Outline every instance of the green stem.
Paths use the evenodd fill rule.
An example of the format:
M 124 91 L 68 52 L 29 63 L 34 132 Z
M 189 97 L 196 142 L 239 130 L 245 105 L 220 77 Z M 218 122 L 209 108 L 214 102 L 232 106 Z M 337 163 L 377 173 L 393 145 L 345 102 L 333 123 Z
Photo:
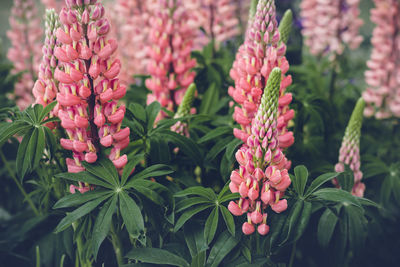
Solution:
M 337 75 L 336 68 L 336 64 L 334 61 L 333 66 L 332 73 L 330 82 L 329 93 L 329 101 L 332 103 L 335 91 L 335 83 Z
M 291 253 L 290 260 L 288 266 L 288 267 L 292 267 L 294 262 L 295 255 L 297 242 L 294 242 Z
M 115 231 L 114 225 L 112 223 L 111 228 L 111 240 L 117 260 L 118 266 L 122 266 L 124 262 L 123 263 L 122 246 L 121 241 L 118 235 Z
M 4 165 L 9 173 L 9 174 L 14 181 L 21 192 L 24 196 L 26 200 L 32 209 L 36 216 L 39 216 L 40 214 L 38 210 L 30 197 L 26 192 L 23 187 L 19 181 L 16 177 L 13 171 L 4 155 L 3 151 L 0 148 L 0 156 L 2 160 Z

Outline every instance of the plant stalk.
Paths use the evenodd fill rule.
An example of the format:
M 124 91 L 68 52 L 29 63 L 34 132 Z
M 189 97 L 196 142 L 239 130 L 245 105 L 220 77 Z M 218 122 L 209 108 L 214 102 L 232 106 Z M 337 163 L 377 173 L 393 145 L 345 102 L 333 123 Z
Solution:
M 4 165 L 9 173 L 9 174 L 14 181 L 21 192 L 24 196 L 26 200 L 32 209 L 36 216 L 39 216 L 40 214 L 38 210 L 30 197 L 26 192 L 21 184 L 15 175 L 7 160 L 4 155 L 3 151 L 0 148 L 0 156 L 2 160 Z
M 290 260 L 288 266 L 288 267 L 292 267 L 293 265 L 296 252 L 296 248 L 297 242 L 294 242 L 291 253 Z
M 121 241 L 118 235 L 115 231 L 114 225 L 112 223 L 110 232 L 111 234 L 111 240 L 114 250 L 118 265 L 118 266 L 122 266 L 124 262 L 123 263 L 122 246 Z

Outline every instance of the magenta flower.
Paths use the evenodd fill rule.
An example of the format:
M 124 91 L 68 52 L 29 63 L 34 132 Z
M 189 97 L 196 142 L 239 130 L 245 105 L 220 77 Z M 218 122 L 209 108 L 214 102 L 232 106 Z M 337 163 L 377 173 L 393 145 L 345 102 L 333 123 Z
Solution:
M 53 75 L 59 82 L 59 91 L 56 96 L 60 109 L 57 114 L 61 121 L 61 126 L 66 130 L 67 138 L 59 140 L 62 147 L 73 152 L 73 158 L 66 158 L 69 173 L 83 171 L 82 160 L 92 163 L 97 160 L 97 153 L 101 147 L 112 147 L 109 157 L 117 169 L 121 170 L 127 162 L 127 155 L 121 155 L 121 150 L 129 145 L 129 128 L 121 128 L 125 112 L 125 105 L 118 106 L 117 101 L 125 95 L 126 87 L 119 82 L 118 76 L 121 66 L 119 59 L 114 59 L 113 55 L 117 47 L 116 40 L 107 38 L 110 27 L 108 20 L 104 18 L 104 7 L 95 0 L 87 0 L 83 1 L 67 0 L 67 8 L 62 9 L 59 16 L 62 26 L 57 29 L 56 36 L 61 45 L 55 48 L 54 53 L 60 62 Z
M 148 50 L 151 59 L 148 67 L 148 71 L 152 76 L 146 80 L 146 85 L 152 92 L 147 99 L 148 104 L 157 100 L 161 105 L 169 110 L 174 111 L 181 102 L 184 95 L 188 87 L 194 81 L 195 73 L 191 70 L 196 64 L 196 60 L 191 58 L 191 54 L 194 34 L 193 30 L 187 23 L 189 16 L 188 12 L 182 5 L 180 1 L 174 0 L 160 0 L 158 5 L 151 20 L 150 43 Z M 165 115 L 161 112 L 158 118 L 159 119 Z
M 365 73 L 365 77 L 368 87 L 362 95 L 367 105 L 364 112 L 365 116 L 370 116 L 374 115 L 378 119 L 388 118 L 392 116 L 396 117 L 400 117 L 400 33 L 400 5 L 399 1 L 393 0 L 374 0 L 375 8 L 371 10 L 371 20 L 376 24 L 371 41 L 373 47 L 370 60 L 367 63 L 368 69 Z
M 254 18 L 250 18 L 250 23 L 246 35 L 244 44 L 238 50 L 235 61 L 231 70 L 230 75 L 235 82 L 235 87 L 230 87 L 228 93 L 238 104 L 235 108 L 233 118 L 241 125 L 241 129 L 234 129 L 234 135 L 238 138 L 245 142 L 251 133 L 251 122 L 255 115 L 258 109 L 263 91 L 272 69 L 278 66 L 281 70 L 282 76 L 282 80 L 279 98 L 278 120 L 279 144 L 281 148 L 286 148 L 292 145 L 294 141 L 293 133 L 287 130 L 287 126 L 289 122 L 294 116 L 294 110 L 290 109 L 289 105 L 292 100 L 292 95 L 285 92 L 287 87 L 292 83 L 292 79 L 290 75 L 285 75 L 289 68 L 289 64 L 284 55 L 286 50 L 285 44 L 280 41 L 280 36 L 277 25 L 275 7 L 273 0 L 259 0 Z
M 360 13 L 359 6 L 360 0 L 345 0 L 341 1 L 335 0 L 303 0 L 300 5 L 301 10 L 302 24 L 303 28 L 302 33 L 305 38 L 305 43 L 309 48 L 311 53 L 315 55 L 326 54 L 331 55 L 331 59 L 340 54 L 344 51 L 345 46 L 354 49 L 358 48 L 363 39 L 359 33 L 359 29 L 364 22 L 359 17 Z
M 286 189 L 291 183 L 287 169 L 290 167 L 290 163 L 286 158 L 279 145 L 278 113 L 279 103 L 278 103 L 282 71 L 278 68 L 274 68 L 271 72 L 257 112 L 251 123 L 251 133 L 248 138 L 246 143 L 236 152 L 236 158 L 239 164 L 239 168 L 231 172 L 229 189 L 234 193 L 238 192 L 241 197 L 238 201 L 229 203 L 228 208 L 234 216 L 240 216 L 247 212 L 248 221 L 244 223 L 242 229 L 245 234 L 252 234 L 255 230 L 254 225 L 258 225 L 257 231 L 262 235 L 266 235 L 270 229 L 267 224 L 267 208 L 269 207 L 277 213 L 282 212 L 287 209 L 287 200 L 282 198 Z
M 11 28 L 7 33 L 7 35 L 11 42 L 11 46 L 8 51 L 7 58 L 13 63 L 14 67 L 12 73 L 16 73 L 23 72 L 22 76 L 15 85 L 14 94 L 9 97 L 15 99 L 17 104 L 20 109 L 24 109 L 33 103 L 32 90 L 37 74 L 40 62 L 42 44 L 41 40 L 43 33 L 40 27 L 40 22 L 34 0 L 14 0 L 14 3 L 9 20 Z
M 360 141 L 361 129 L 365 104 L 364 100 L 360 98 L 357 103 L 352 114 L 344 135 L 342 143 L 339 154 L 339 162 L 335 166 L 335 172 L 343 172 L 345 169 L 345 165 L 349 166 L 353 172 L 354 176 L 354 184 L 352 194 L 356 196 L 363 197 L 365 189 L 365 184 L 361 182 L 363 174 L 360 170 L 360 165 L 361 165 L 359 148 L 360 146 Z M 339 185 L 336 179 L 334 179 L 333 182 L 336 186 L 340 186 Z

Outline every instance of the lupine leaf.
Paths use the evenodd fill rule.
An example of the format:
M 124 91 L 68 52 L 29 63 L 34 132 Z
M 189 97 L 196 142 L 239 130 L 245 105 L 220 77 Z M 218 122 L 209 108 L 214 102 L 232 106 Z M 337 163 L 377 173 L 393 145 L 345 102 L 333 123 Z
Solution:
M 127 253 L 126 257 L 130 259 L 138 260 L 146 263 L 161 264 L 165 265 L 165 264 L 182 267 L 188 267 L 189 263 L 184 259 L 166 250 L 157 248 L 135 248 Z
M 212 211 L 208 217 L 205 224 L 204 231 L 205 239 L 207 244 L 210 244 L 212 241 L 215 235 L 218 226 L 219 214 L 219 210 L 217 205 Z
M 213 204 L 203 204 L 205 205 L 201 205 L 187 211 L 183 213 L 177 221 L 174 228 L 174 232 L 176 232 L 191 218 L 198 213 L 204 210 L 213 206 Z
M 230 251 L 238 244 L 239 240 L 232 236 L 228 231 L 224 231 L 217 239 L 215 243 L 210 252 L 210 254 L 207 260 L 206 266 L 215 267 L 217 267 Z
M 144 232 L 144 223 L 142 214 L 140 209 L 132 198 L 127 194 L 123 191 L 119 194 L 120 204 L 120 213 L 122 217 L 129 234 L 136 238 L 139 236 L 140 232 Z
M 293 185 L 297 193 L 301 196 L 303 196 L 305 187 L 308 179 L 308 171 L 306 167 L 302 165 L 298 166 L 297 166 L 294 168 L 295 178 L 296 179 L 292 180 Z
M 220 209 L 224 219 L 226 225 L 229 232 L 230 232 L 232 236 L 235 236 L 235 223 L 232 215 L 229 211 L 225 206 L 220 206 Z
M 156 101 L 146 107 L 147 121 L 147 132 L 149 132 L 154 128 L 154 124 L 155 120 L 161 109 L 161 105 Z
M 328 246 L 329 243 L 331 239 L 336 225 L 338 221 L 338 217 L 329 209 L 326 209 L 324 213 L 322 215 L 319 221 L 318 226 L 317 234 L 319 243 L 324 247 Z
M 204 143 L 208 141 L 213 140 L 220 136 L 227 134 L 232 134 L 233 129 L 229 126 L 223 126 L 212 130 L 205 135 L 201 138 L 198 141 L 199 144 Z
M 76 173 L 68 173 L 70 172 L 61 173 L 54 176 L 57 178 L 61 178 L 73 181 L 80 182 L 84 182 L 89 184 L 102 186 L 106 188 L 114 189 L 114 186 L 107 181 L 102 180 L 101 178 L 97 177 L 90 173 L 86 171 L 82 172 Z
M 128 162 L 124 168 L 123 171 L 121 178 L 121 185 L 124 186 L 128 178 L 133 170 L 137 165 L 140 161 L 144 159 L 144 154 L 136 154 L 138 155 L 134 155 L 132 158 L 128 159 Z
M 205 188 L 201 186 L 194 186 L 196 187 L 191 187 L 176 193 L 174 196 L 175 197 L 182 197 L 192 195 L 196 195 L 204 197 L 210 200 L 215 200 L 217 199 L 215 194 L 213 190 L 209 188 Z
M 316 190 L 323 184 L 329 181 L 338 176 L 338 173 L 327 173 L 319 176 L 314 180 L 313 180 L 311 184 L 306 191 L 305 196 L 306 197 L 307 197 L 313 193 Z
M 111 195 L 113 193 L 109 191 L 103 191 L 97 190 L 95 191 L 89 191 L 82 194 L 79 192 L 77 192 L 73 194 L 69 194 L 57 201 L 53 207 L 53 209 L 65 208 L 70 207 L 76 206 L 87 202 L 97 198 L 100 197 L 107 195 Z
M 355 197 L 348 192 L 345 191 L 340 189 L 332 188 L 323 188 L 313 193 L 313 196 L 327 201 L 331 201 L 339 203 L 346 203 L 361 207 L 360 204 Z

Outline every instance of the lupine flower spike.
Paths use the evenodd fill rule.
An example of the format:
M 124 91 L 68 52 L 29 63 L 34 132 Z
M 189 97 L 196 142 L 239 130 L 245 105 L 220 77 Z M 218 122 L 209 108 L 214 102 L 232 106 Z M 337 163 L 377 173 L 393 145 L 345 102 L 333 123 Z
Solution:
M 187 116 L 191 114 L 192 112 L 192 105 L 195 98 L 196 90 L 196 86 L 193 82 L 188 88 L 185 94 L 181 103 L 178 108 L 178 110 L 175 115 L 174 118 L 179 118 Z M 171 130 L 179 134 L 189 137 L 188 125 L 184 122 L 179 121 L 171 127 Z
M 326 0 L 322 1 L 318 0 L 302 0 L 300 6 L 301 10 L 302 26 L 303 26 L 302 33 L 305 38 L 305 44 L 309 47 L 311 54 L 318 55 L 330 55 L 330 59 L 333 60 L 338 55 L 342 54 L 346 45 L 351 49 L 358 48 L 363 39 L 359 33 L 359 29 L 363 23 L 362 19 L 359 17 L 360 13 L 359 6 L 360 0 Z
M 41 0 L 41 3 L 48 9 L 55 9 L 56 11 L 60 11 L 62 7 L 62 6 L 65 1 L 61 0 Z
M 60 106 L 58 113 L 61 123 L 67 134 L 67 138 L 59 140 L 62 147 L 73 152 L 73 158 L 66 159 L 69 172 L 79 172 L 85 170 L 80 161 L 86 160 L 89 164 L 97 161 L 97 155 L 101 147 L 112 147 L 109 157 L 117 169 L 121 170 L 127 162 L 127 155 L 121 155 L 121 151 L 129 144 L 129 128 L 120 128 L 125 114 L 125 105 L 118 106 L 116 102 L 126 94 L 126 87 L 119 82 L 118 77 L 121 65 L 120 60 L 112 58 L 117 46 L 116 40 L 107 38 L 110 27 L 108 20 L 104 18 L 104 7 L 95 0 L 87 0 L 83 1 L 67 0 L 67 8 L 62 9 L 60 13 L 60 19 L 62 26 L 56 30 L 57 40 L 62 44 L 53 51 L 59 61 L 59 65 L 55 71 L 54 76 L 59 82 L 59 91 L 56 98 Z
M 248 29 L 245 39 L 245 43 L 239 49 L 235 61 L 229 75 L 235 80 L 235 87 L 230 87 L 228 93 L 239 105 L 235 107 L 234 115 L 234 119 L 241 125 L 241 129 L 234 129 L 234 135 L 239 139 L 245 142 L 251 133 L 251 122 L 257 111 L 263 91 L 271 71 L 275 67 L 280 67 L 282 75 L 282 80 L 279 97 L 278 126 L 280 145 L 283 149 L 292 145 L 294 141 L 293 133 L 287 130 L 287 126 L 289 122 L 294 116 L 294 110 L 289 109 L 289 105 L 292 100 L 292 95 L 286 92 L 286 88 L 292 83 L 292 79 L 290 75 L 285 75 L 289 68 L 289 64 L 285 57 L 286 45 L 281 39 L 276 19 L 275 5 L 273 0 L 259 0 L 256 12 L 253 19 L 249 20 L 251 24 Z M 287 24 L 285 22 L 285 33 L 288 33 Z
M 32 92 L 35 98 L 35 103 L 40 104 L 46 106 L 51 103 L 55 100 L 58 89 L 58 81 L 54 77 L 54 72 L 58 65 L 58 60 L 54 54 L 54 51 L 57 44 L 56 41 L 56 30 L 60 27 L 59 18 L 54 9 L 46 9 L 46 15 L 45 26 L 46 30 L 45 34 L 46 36 L 43 48 L 42 47 L 43 56 L 42 61 L 39 67 L 38 79 L 37 79 L 33 88 Z M 57 116 L 58 110 L 58 105 L 50 113 L 50 117 Z M 52 124 L 48 127 L 52 128 L 55 126 Z
M 14 0 L 14 4 L 12 8 L 9 20 L 11 28 L 11 30 L 7 31 L 7 35 L 11 42 L 11 47 L 8 51 L 7 58 L 14 64 L 13 73 L 23 72 L 22 76 L 15 85 L 14 94 L 9 97 L 15 99 L 17 104 L 20 109 L 24 109 L 33 103 L 32 88 L 36 79 L 41 57 L 41 51 L 42 45 L 41 41 L 43 33 L 40 27 L 40 22 L 34 0 Z
M 371 20 L 376 24 L 371 41 L 373 47 L 370 60 L 367 63 L 368 69 L 365 73 L 365 77 L 368 87 L 362 95 L 366 103 L 364 114 L 369 117 L 374 115 L 378 119 L 384 119 L 394 116 L 400 119 L 400 5 L 399 1 L 393 0 L 374 0 L 375 8 L 371 10 Z
M 196 64 L 196 60 L 191 58 L 191 54 L 193 43 L 194 31 L 187 23 L 189 19 L 189 15 L 179 0 L 160 0 L 151 22 L 150 43 L 148 50 L 151 60 L 148 66 L 148 71 L 152 76 L 145 82 L 148 89 L 152 91 L 148 96 L 147 100 L 148 104 L 157 101 L 164 107 L 169 110 L 174 111 L 182 101 L 182 99 L 188 87 L 194 81 L 195 73 L 191 70 Z M 158 120 L 165 116 L 163 112 L 158 115 Z
M 278 114 L 279 103 L 278 103 L 281 78 L 281 70 L 275 67 L 271 72 L 257 112 L 251 124 L 251 133 L 248 138 L 246 143 L 236 152 L 236 158 L 239 164 L 239 169 L 233 170 L 230 177 L 231 181 L 229 186 L 232 193 L 239 192 L 241 197 L 237 202 L 232 201 L 229 203 L 228 208 L 234 216 L 240 216 L 246 212 L 248 220 L 243 224 L 242 229 L 245 234 L 252 234 L 255 230 L 255 226 L 258 225 L 257 230 L 259 234 L 266 235 L 270 229 L 267 224 L 267 208 L 270 207 L 274 211 L 278 213 L 282 212 L 287 209 L 287 200 L 282 198 L 286 189 L 291 183 L 287 169 L 289 164 L 279 145 Z
M 344 135 L 342 143 L 339 154 L 339 162 L 335 166 L 335 172 L 343 172 L 345 169 L 345 165 L 348 165 L 353 172 L 354 176 L 354 185 L 352 190 L 352 194 L 356 196 L 363 197 L 365 189 L 365 184 L 361 182 L 363 174 L 360 170 L 360 155 L 359 151 L 360 143 L 360 139 L 364 108 L 365 104 L 364 100 L 360 98 L 357 103 L 354 109 Z M 334 178 L 333 183 L 337 186 L 339 186 L 337 180 Z
M 291 10 L 287 10 L 284 14 L 281 21 L 280 22 L 278 30 L 279 30 L 280 34 L 280 41 L 286 44 L 289 39 L 290 34 L 292 29 L 293 15 Z

